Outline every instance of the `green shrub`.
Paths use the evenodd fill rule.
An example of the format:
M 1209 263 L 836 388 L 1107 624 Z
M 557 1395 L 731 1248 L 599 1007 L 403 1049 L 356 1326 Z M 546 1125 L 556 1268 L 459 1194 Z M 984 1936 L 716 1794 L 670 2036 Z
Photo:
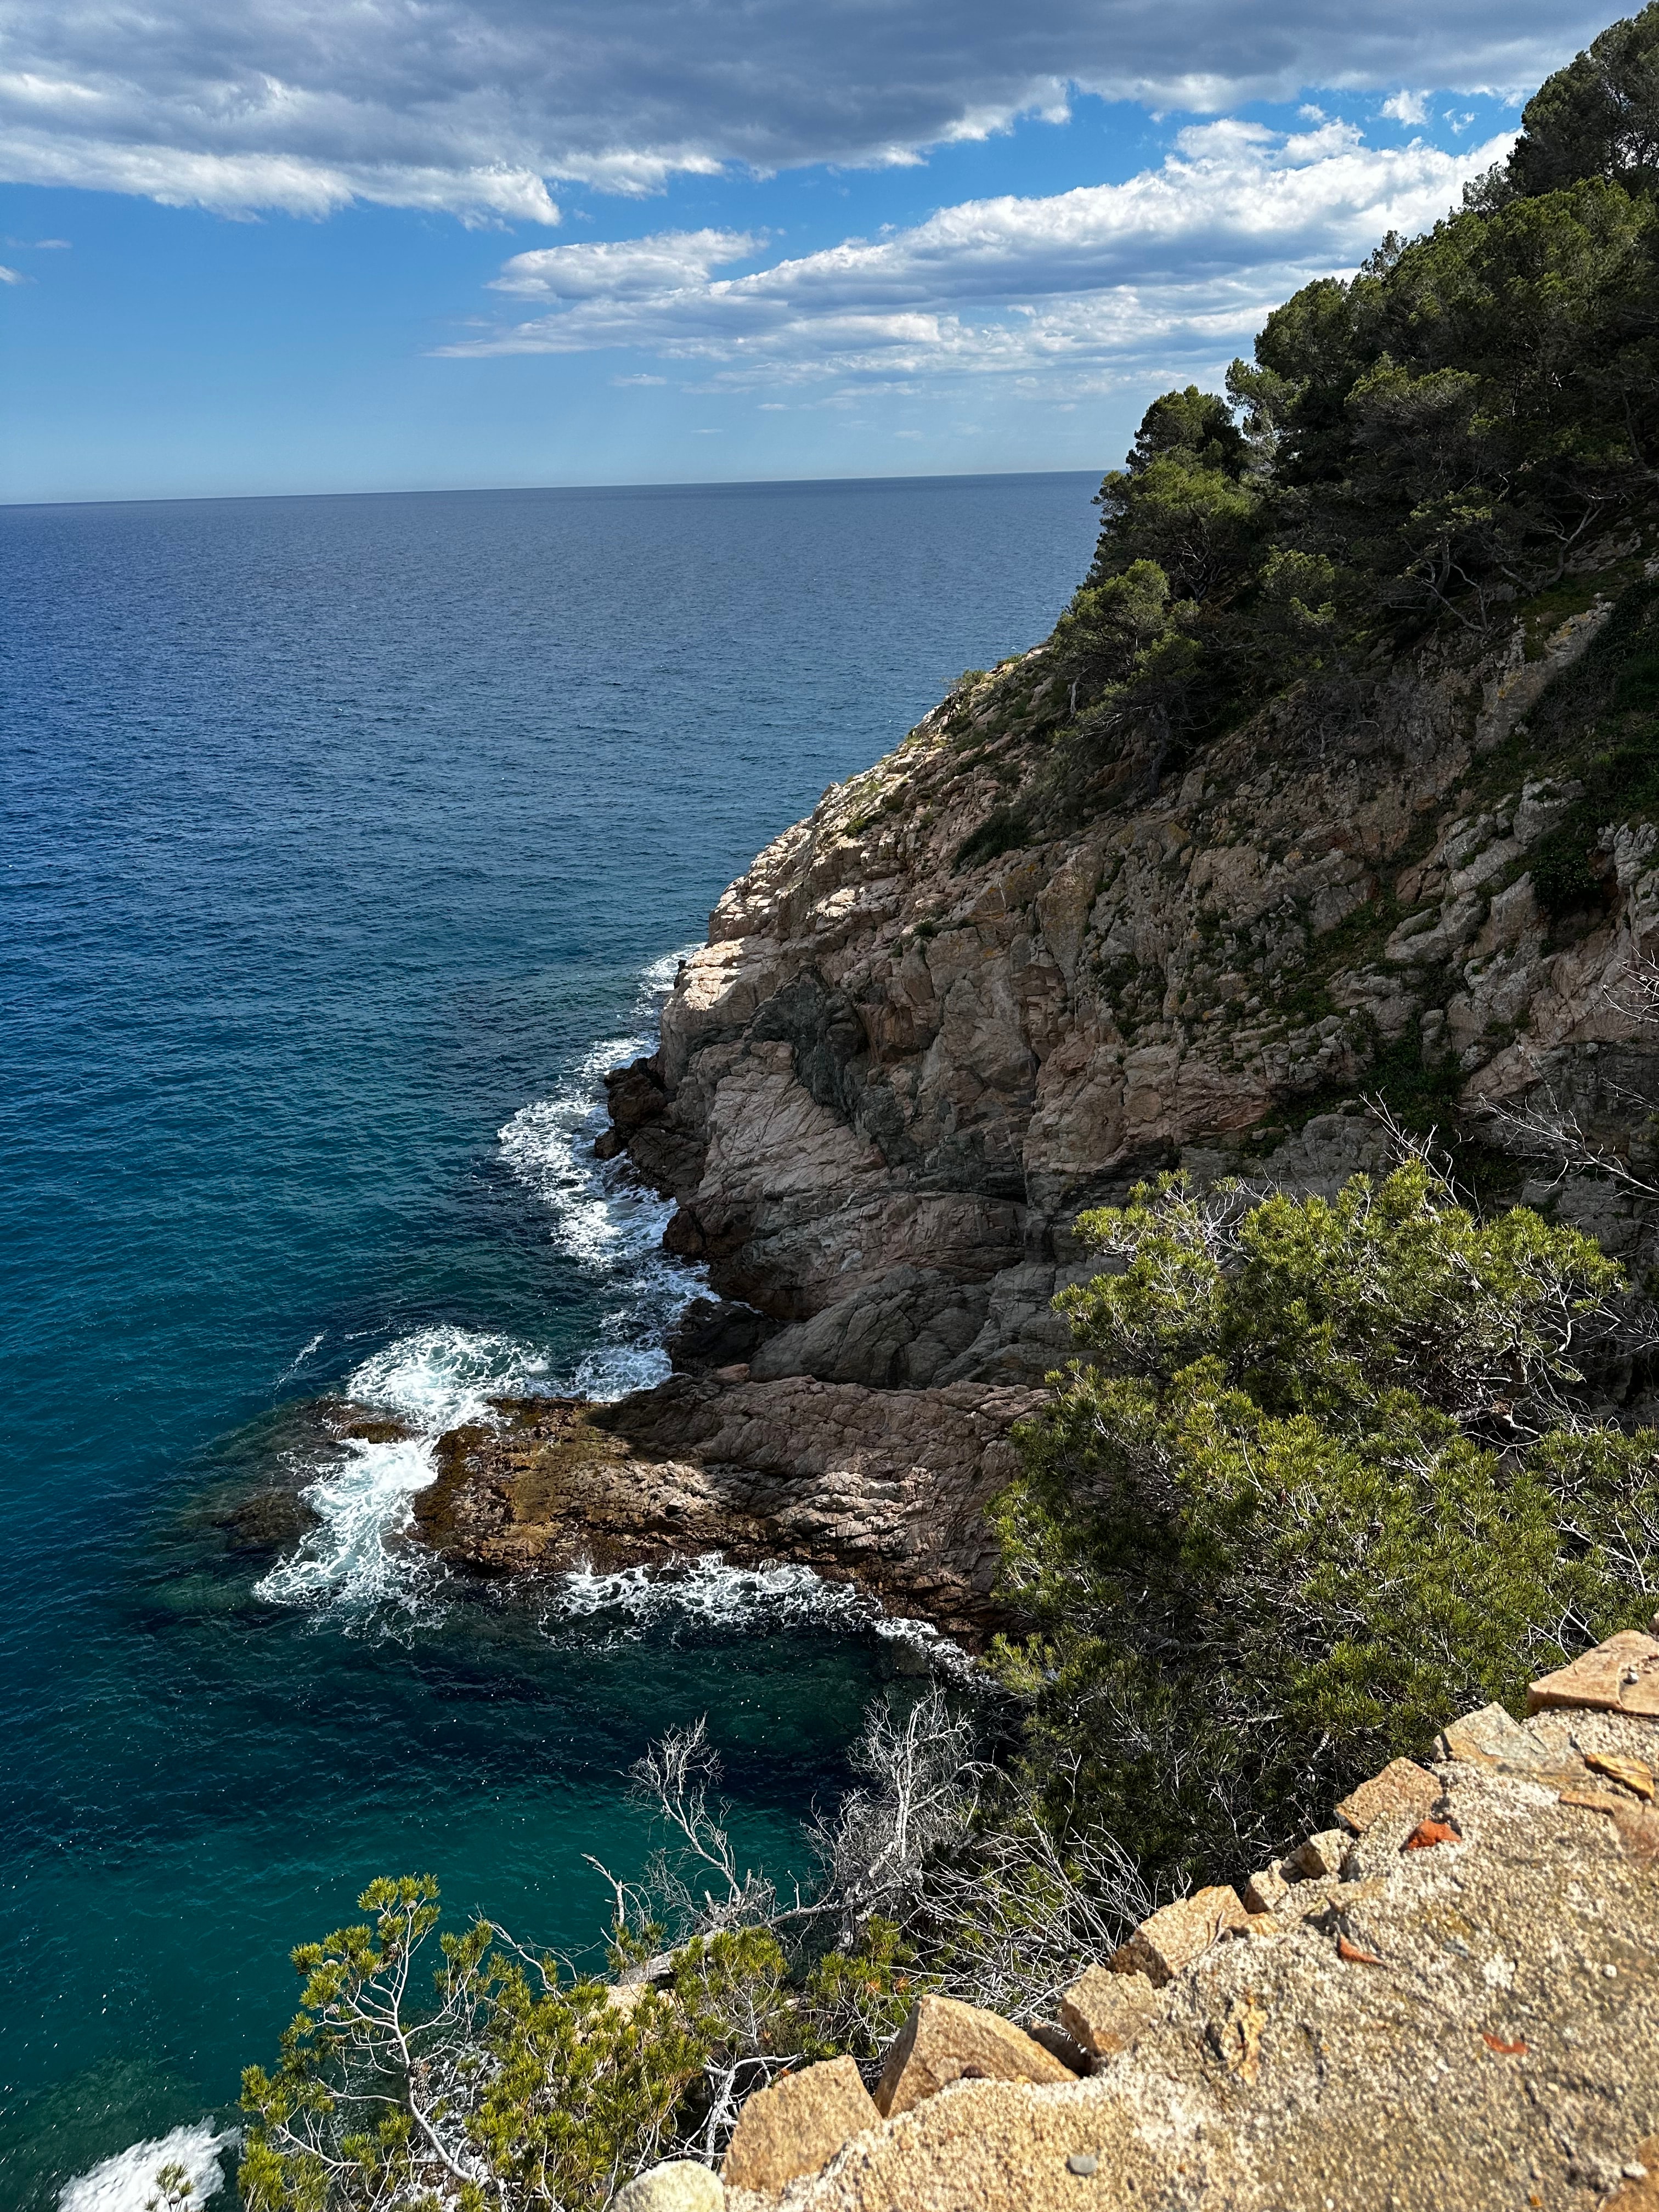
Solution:
M 562 1977 L 555 1962 L 522 1953 L 482 1919 L 460 1935 L 441 1934 L 429 1997 L 422 1997 L 416 1961 L 438 1928 L 439 1890 L 429 1876 L 377 1880 L 359 1901 L 374 1923 L 343 1928 L 292 1954 L 303 1980 L 301 2008 L 284 2035 L 277 2069 L 247 2069 L 241 2099 L 248 2121 L 238 2181 L 247 2212 L 376 2212 L 382 2207 L 458 2205 L 462 2212 L 604 2206 L 620 2184 L 696 2130 L 712 2099 L 764 2076 L 768 2057 L 799 2047 L 781 1948 L 768 1929 L 754 1927 L 692 1940 L 678 1953 L 670 1988 L 645 1990 L 626 2008 L 598 1980 Z
M 1195 1192 L 1176 1177 L 1081 1220 L 1085 1237 L 1125 1264 L 1058 1300 L 1090 1358 L 1060 1377 L 1050 1411 L 1021 1432 L 1024 1472 L 1000 1506 L 1007 1586 L 1040 1633 L 998 1654 L 1004 1680 L 1027 1700 L 1025 1758 L 1035 1784 L 1063 1774 L 1048 1810 L 1060 1829 L 1105 1826 L 1156 1873 L 1236 1877 L 1325 1815 L 1333 1799 L 1394 1754 L 1421 1755 L 1449 1715 L 1494 1698 L 1516 1704 L 1530 1676 L 1648 1609 L 1659 1563 L 1659 1437 L 1627 1437 L 1571 1413 L 1588 1351 L 1616 1341 L 1622 1277 L 1589 1239 L 1519 1208 L 1480 1223 L 1417 1161 L 1376 1184 L 1357 1176 L 1334 1201 Z
M 955 865 L 958 869 L 999 857 L 1005 851 L 1019 848 L 1029 842 L 1033 831 L 1026 811 L 1016 805 L 1000 805 L 972 832 L 962 841 L 955 855 Z

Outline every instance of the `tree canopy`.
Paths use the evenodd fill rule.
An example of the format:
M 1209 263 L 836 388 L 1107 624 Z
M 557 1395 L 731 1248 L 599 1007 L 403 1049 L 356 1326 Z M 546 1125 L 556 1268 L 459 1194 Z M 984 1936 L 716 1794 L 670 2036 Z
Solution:
M 1537 93 L 1509 164 L 1421 238 L 1388 237 L 1352 278 L 1313 282 L 1268 316 L 1250 362 L 1235 362 L 1224 395 L 1186 386 L 1152 402 L 1125 464 L 1103 481 L 1101 530 L 1091 568 L 1054 632 L 1069 719 L 1096 758 L 1140 750 L 1155 760 L 1231 726 L 1291 683 L 1362 678 L 1377 659 L 1437 625 L 1483 634 L 1504 606 L 1558 583 L 1573 562 L 1651 509 L 1659 474 L 1659 215 L 1654 195 L 1659 127 L 1659 0 L 1612 27 Z

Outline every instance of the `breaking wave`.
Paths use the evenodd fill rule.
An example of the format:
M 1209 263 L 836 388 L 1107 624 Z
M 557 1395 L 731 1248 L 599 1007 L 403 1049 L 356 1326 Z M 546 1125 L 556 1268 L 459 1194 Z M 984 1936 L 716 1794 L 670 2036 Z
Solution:
M 435 1324 L 398 1340 L 361 1364 L 343 1385 L 349 1399 L 396 1416 L 413 1433 L 388 1441 L 348 1440 L 335 1462 L 301 1493 L 319 1520 L 296 1550 L 255 1585 L 260 1598 L 361 1619 L 423 1613 L 446 1578 L 440 1565 L 409 1541 L 416 1494 L 434 1479 L 436 1439 L 459 1423 L 492 1421 L 491 1399 L 559 1392 L 609 1401 L 664 1379 L 671 1369 L 665 1340 L 681 1311 L 703 1285 L 703 1273 L 663 1253 L 660 1239 L 672 1206 L 637 1183 L 623 1162 L 600 1163 L 592 1148 L 606 1121 L 603 1077 L 609 1069 L 651 1048 L 654 1020 L 684 956 L 677 952 L 651 963 L 640 979 L 635 1033 L 600 1042 L 582 1055 L 550 1097 L 524 1106 L 498 1133 L 502 1159 L 551 1217 L 553 1240 L 598 1291 L 600 1309 L 594 1340 L 568 1372 L 556 1373 L 546 1353 L 505 1335 Z M 320 1335 L 302 1349 L 290 1374 L 319 1346 Z
M 224 2185 L 222 2154 L 240 2140 L 235 2130 L 217 2133 L 209 2120 L 178 2128 L 161 2137 L 139 2142 L 68 2182 L 58 2193 L 58 2212 L 141 2212 L 156 2196 L 156 2177 L 160 2168 L 173 2163 L 183 2166 L 191 2186 L 191 2203 L 199 2203 L 217 2194 Z
M 878 1617 L 872 1602 L 853 1585 L 826 1581 L 807 1566 L 787 1563 L 748 1569 L 730 1565 L 715 1552 L 690 1561 L 658 1568 L 637 1567 L 601 1574 L 582 1568 L 560 1577 L 542 1620 L 544 1631 L 554 1636 L 575 1624 L 608 1626 L 621 1638 L 635 1638 L 652 1628 L 684 1624 L 704 1627 L 742 1629 L 815 1626 L 848 1630 L 866 1626 Z
M 273 1602 L 310 1607 L 328 1606 L 357 1617 L 380 1613 L 388 1606 L 408 1615 L 422 1611 L 444 1578 L 437 1562 L 404 1540 L 414 1519 L 414 1498 L 435 1475 L 434 1443 L 444 1431 L 465 1422 L 492 1419 L 490 1397 L 532 1395 L 549 1387 L 545 1357 L 506 1336 L 441 1324 L 398 1340 L 362 1363 L 346 1381 L 345 1394 L 355 1402 L 384 1411 L 407 1424 L 415 1433 L 384 1441 L 347 1439 L 340 1459 L 301 1493 L 319 1519 L 295 1552 L 256 1583 L 256 1595 Z
M 706 1285 L 704 1271 L 664 1253 L 660 1241 L 673 1205 L 636 1182 L 626 1161 L 600 1162 L 592 1146 L 606 1125 L 604 1074 L 653 1048 L 657 1016 L 684 956 L 683 951 L 665 956 L 644 970 L 635 1009 L 640 1024 L 633 1034 L 599 1042 L 586 1053 L 550 1097 L 524 1106 L 498 1132 L 502 1159 L 551 1215 L 553 1240 L 595 1285 L 604 1303 L 595 1343 L 580 1359 L 567 1384 L 573 1394 L 607 1401 L 665 1379 L 671 1369 L 665 1341 L 679 1314 Z

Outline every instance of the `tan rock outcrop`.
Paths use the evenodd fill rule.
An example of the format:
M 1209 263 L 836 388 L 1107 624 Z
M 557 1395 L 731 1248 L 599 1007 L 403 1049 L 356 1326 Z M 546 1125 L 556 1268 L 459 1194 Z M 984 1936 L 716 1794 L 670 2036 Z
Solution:
M 1104 2058 L 1130 2047 L 1157 2012 L 1158 1994 L 1152 1980 L 1143 1973 L 1117 1972 L 1098 1964 L 1087 1969 L 1062 1995 L 1059 2008 L 1060 2025 L 1091 2057 Z
M 1225 1937 L 1243 1931 L 1248 1917 L 1245 1906 L 1231 1886 L 1206 1887 L 1152 1914 L 1115 1955 L 1110 1964 L 1115 1972 L 1146 1976 L 1154 1986 L 1162 1986 Z
M 763 2194 L 775 2194 L 801 2175 L 820 2172 L 854 2136 L 879 2124 L 881 2117 L 851 2057 L 839 2057 L 792 2072 L 746 2100 L 723 2161 L 722 2178 L 728 2185 Z
M 1440 1790 L 1437 1778 L 1416 1763 L 1401 1758 L 1393 1760 L 1376 1775 L 1359 1785 L 1334 1808 L 1339 1820 L 1354 1834 L 1363 1834 L 1380 1820 L 1408 1815 L 1414 1820 L 1430 1814 Z
M 852 2142 L 817 2180 L 795 2185 L 788 2212 L 1067 2212 L 1082 2203 L 1109 2212 L 1166 2205 L 1193 2212 L 1396 2212 L 1401 2207 L 1646 2212 L 1659 2155 L 1659 1814 L 1612 1771 L 1659 1768 L 1659 1721 L 1598 1698 L 1498 1725 L 1493 1708 L 1449 1723 L 1432 1778 L 1449 1844 L 1405 1850 L 1398 1775 L 1347 1857 L 1344 1877 L 1293 1886 L 1303 1907 L 1274 1914 L 1272 1934 L 1211 1945 L 1157 1992 L 1156 2010 L 1130 2045 L 1070 2086 L 965 2079 Z M 1629 1635 L 1604 1645 L 1578 1677 L 1593 1689 L 1632 1664 Z
M 1614 1637 L 1566 1667 L 1533 1683 L 1528 1692 L 1529 1711 L 1559 1708 L 1597 1709 L 1659 1717 L 1659 1639 L 1634 1630 Z
M 988 2080 L 1060 2084 L 1074 2081 L 1077 2076 L 1032 2038 L 1000 2016 L 950 1998 L 930 1995 L 920 1998 L 891 2047 L 874 2100 L 883 2118 L 907 2112 L 952 2083 L 962 2081 Z

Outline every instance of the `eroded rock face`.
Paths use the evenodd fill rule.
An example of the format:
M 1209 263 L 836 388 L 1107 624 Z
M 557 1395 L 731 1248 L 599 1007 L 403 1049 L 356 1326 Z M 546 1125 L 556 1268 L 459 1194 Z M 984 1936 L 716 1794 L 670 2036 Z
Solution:
M 974 860 L 960 855 L 998 806 L 1012 824 L 1044 764 L 1042 653 L 936 709 L 888 760 L 829 793 L 725 892 L 664 1011 L 659 1052 L 614 1079 L 615 1133 L 642 1174 L 678 1201 L 667 1242 L 707 1264 L 715 1289 L 785 1323 L 756 1353 L 754 1373 L 891 1387 L 1038 1379 L 1069 1347 L 1048 1303 L 1082 1267 L 1069 1227 L 1080 1205 L 1115 1199 L 1146 1169 L 1185 1157 L 1211 1173 L 1244 1164 L 1291 1188 L 1321 1188 L 1373 1161 L 1376 1133 L 1333 1115 L 1279 1144 L 1264 1133 L 1310 1092 L 1358 1087 L 1380 1050 L 1406 1045 L 1422 1063 L 1455 1068 L 1468 1104 L 1515 1097 L 1591 1046 L 1653 1048 L 1608 983 L 1659 936 L 1656 832 L 1609 826 L 1599 907 L 1561 943 L 1534 897 L 1527 858 L 1571 806 L 1578 787 L 1538 778 L 1488 793 L 1480 763 L 1595 636 L 1607 613 L 1601 603 L 1535 636 L 1522 624 L 1475 660 L 1402 663 L 1350 727 L 1313 727 L 1286 703 L 1212 748 L 1178 784 L 1107 795 L 1076 833 Z
M 994 1592 L 998 1556 L 984 1508 L 1014 1469 L 1008 1427 L 1038 1402 L 1038 1393 L 969 1383 L 927 1391 L 881 1391 L 795 1376 L 769 1382 L 683 1376 L 608 1407 L 562 1398 L 501 1401 L 495 1426 L 464 1425 L 438 1441 L 438 1478 L 415 1498 L 419 1532 L 446 1559 L 486 1572 L 660 1565 L 717 1551 L 736 1565 L 794 1559 L 835 1580 L 854 1580 L 889 1610 L 921 1617 L 971 1644 L 1003 1621 Z

